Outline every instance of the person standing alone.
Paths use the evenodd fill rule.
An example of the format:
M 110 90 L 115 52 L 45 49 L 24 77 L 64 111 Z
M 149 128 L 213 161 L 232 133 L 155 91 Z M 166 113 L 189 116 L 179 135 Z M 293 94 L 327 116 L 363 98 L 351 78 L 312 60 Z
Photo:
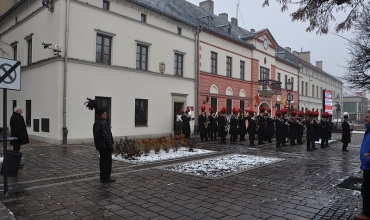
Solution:
M 354 129 L 351 129 L 348 121 L 349 119 L 348 114 L 344 114 L 344 121 L 342 123 L 342 144 L 343 142 L 342 151 L 344 152 L 348 152 L 349 150 L 347 148 L 349 143 L 351 143 L 351 131 Z
M 363 170 L 363 178 L 361 188 L 361 193 L 363 200 L 363 212 L 360 214 L 355 215 L 355 219 L 360 220 L 370 220 L 370 134 L 370 112 L 369 110 L 366 114 L 365 122 L 366 130 L 362 143 L 360 150 L 361 170 Z
M 15 137 L 18 139 L 16 140 L 10 141 L 10 143 L 13 147 L 13 151 L 18 152 L 20 151 L 20 146 L 29 143 L 29 140 L 25 122 L 23 117 L 22 115 L 23 111 L 21 107 L 20 106 L 16 106 L 12 115 L 10 119 L 11 135 L 11 137 Z M 25 165 L 24 164 L 20 164 L 20 168 L 21 168 Z

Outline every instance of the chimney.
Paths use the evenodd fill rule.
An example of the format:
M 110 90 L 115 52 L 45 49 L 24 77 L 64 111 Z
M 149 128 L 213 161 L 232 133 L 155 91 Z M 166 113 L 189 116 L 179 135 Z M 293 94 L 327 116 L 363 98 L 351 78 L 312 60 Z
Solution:
M 255 33 L 255 29 L 251 29 L 250 32 Z
M 323 61 L 316 61 L 316 67 L 317 67 L 322 70 L 323 70 Z
M 211 0 L 207 0 L 199 3 L 199 7 L 203 8 L 205 11 L 213 15 L 214 13 L 214 2 Z
M 228 14 L 226 13 L 222 13 L 218 15 L 220 16 L 219 17 L 226 21 L 228 21 Z
M 235 18 L 231 18 L 231 23 L 237 26 L 238 26 L 238 20 Z
M 293 54 L 307 62 L 310 63 L 310 51 L 302 52 L 293 51 Z
M 291 48 L 289 47 L 285 47 L 286 50 L 291 53 Z

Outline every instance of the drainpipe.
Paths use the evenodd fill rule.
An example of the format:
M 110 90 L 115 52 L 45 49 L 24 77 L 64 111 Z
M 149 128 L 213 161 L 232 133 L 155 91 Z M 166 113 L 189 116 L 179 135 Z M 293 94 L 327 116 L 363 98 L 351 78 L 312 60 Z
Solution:
M 200 93 L 200 74 L 199 61 L 200 57 L 199 55 L 200 51 L 199 49 L 200 39 L 199 34 L 200 34 L 202 30 L 202 26 L 201 25 L 197 28 L 195 36 L 195 64 L 196 64 L 195 68 L 196 78 L 195 76 L 196 81 L 195 90 L 196 97 L 195 98 L 195 107 L 194 105 L 195 111 L 194 109 L 195 115 L 195 119 L 194 132 L 195 134 L 195 130 L 198 134 L 198 125 L 197 127 L 198 121 L 198 116 Z
M 68 130 L 66 124 L 66 100 L 67 80 L 67 76 L 68 48 L 69 27 L 69 16 L 70 4 L 70 0 L 67 0 L 66 13 L 66 20 L 65 39 L 65 48 L 64 67 L 64 71 L 63 90 L 63 145 L 66 145 L 67 143 L 67 138 Z

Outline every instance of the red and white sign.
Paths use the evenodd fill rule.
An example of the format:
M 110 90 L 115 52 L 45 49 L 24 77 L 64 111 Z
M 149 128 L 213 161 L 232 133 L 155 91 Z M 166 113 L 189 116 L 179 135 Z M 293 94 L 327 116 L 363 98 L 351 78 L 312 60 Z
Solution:
M 331 114 L 333 113 L 332 110 L 333 110 L 332 105 L 332 95 L 333 95 L 332 91 L 325 90 L 324 92 L 325 96 L 324 100 L 325 104 L 325 108 L 324 112 L 327 112 Z

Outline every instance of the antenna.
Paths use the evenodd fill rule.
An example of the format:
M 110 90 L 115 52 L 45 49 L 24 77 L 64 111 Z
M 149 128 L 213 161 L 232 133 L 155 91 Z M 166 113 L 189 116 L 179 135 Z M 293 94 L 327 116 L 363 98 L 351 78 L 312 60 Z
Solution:
M 238 3 L 236 9 L 236 19 L 238 19 L 238 11 L 240 10 L 238 10 L 240 2 L 240 0 L 238 0 Z

